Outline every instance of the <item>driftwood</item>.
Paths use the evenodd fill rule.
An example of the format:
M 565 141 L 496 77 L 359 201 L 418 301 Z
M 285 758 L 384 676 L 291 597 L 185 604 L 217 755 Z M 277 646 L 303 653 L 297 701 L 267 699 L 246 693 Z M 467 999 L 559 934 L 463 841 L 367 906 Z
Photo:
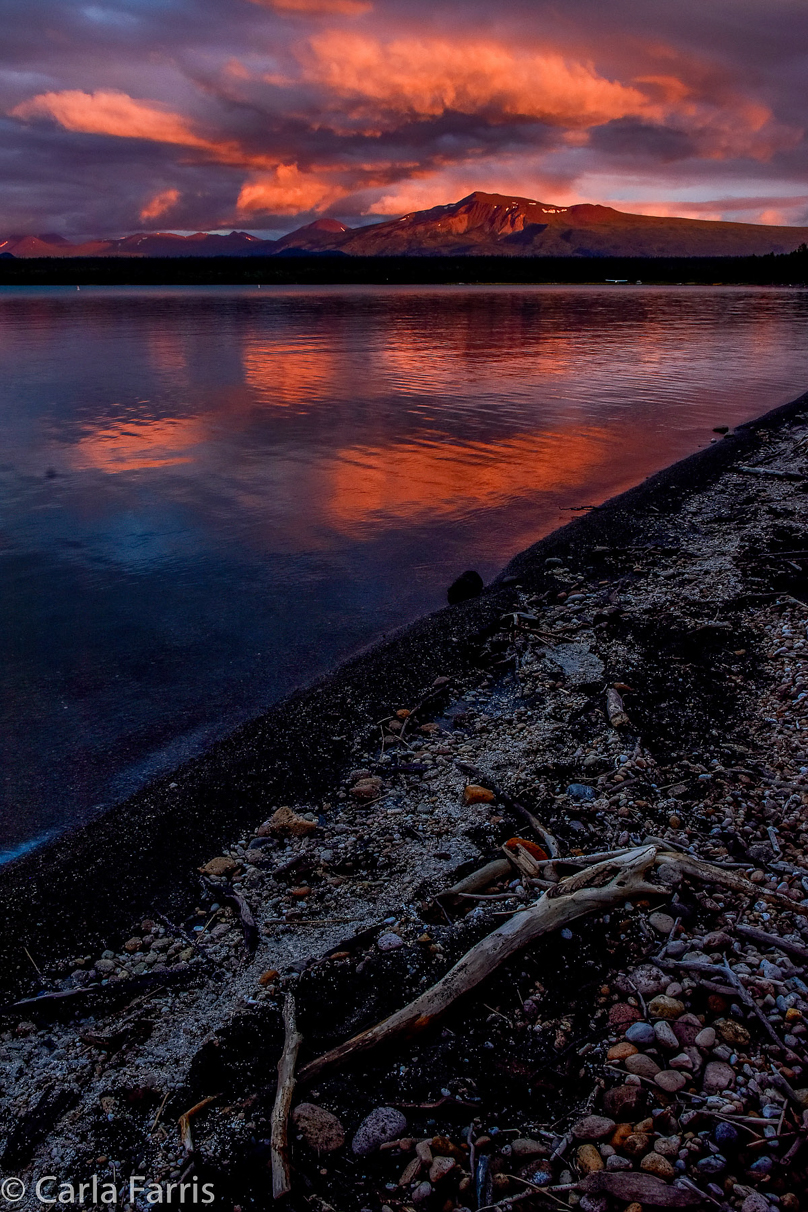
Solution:
M 311 1082 L 327 1070 L 340 1066 L 357 1056 L 394 1040 L 411 1037 L 431 1027 L 455 1001 L 476 987 L 512 955 L 540 937 L 590 913 L 604 912 L 632 897 L 667 891 L 648 882 L 646 876 L 655 859 L 655 847 L 642 847 L 616 859 L 610 859 L 560 881 L 523 912 L 518 913 L 465 954 L 457 964 L 426 992 L 382 1022 L 356 1036 L 305 1066 L 299 1075 L 300 1082 Z
M 495 882 L 507 876 L 511 871 L 511 863 L 505 858 L 492 861 L 476 871 L 465 877 L 447 890 L 437 895 L 436 900 L 448 899 L 470 893 L 475 893 Z
M 794 901 L 782 894 L 765 890 L 739 874 L 697 858 L 691 855 L 674 852 L 662 852 L 657 855 L 657 863 L 666 863 L 679 866 L 684 874 L 705 883 L 720 886 L 741 894 L 779 905 L 803 916 L 808 916 L 808 906 Z
M 178 1123 L 182 1142 L 186 1157 L 190 1158 L 193 1154 L 193 1143 L 191 1129 L 191 1120 L 201 1111 L 213 1102 L 220 1096 L 216 1095 L 207 1097 L 196 1104 L 179 1117 Z
M 783 953 L 800 959 L 804 962 L 808 962 L 808 951 L 805 947 L 778 936 L 766 932 L 757 928 L 741 924 L 732 927 L 733 933 L 765 946 L 779 950 Z
M 288 1120 L 295 1084 L 295 1069 L 302 1036 L 297 1032 L 295 1000 L 290 993 L 284 1000 L 283 1013 L 285 1036 L 282 1054 L 278 1064 L 278 1085 L 271 1118 L 271 1159 L 273 1199 L 277 1200 L 288 1194 L 291 1188 L 288 1141 Z
M 610 687 L 606 692 L 606 709 L 610 725 L 615 728 L 622 727 L 629 724 L 629 718 L 625 710 L 622 698 L 616 689 Z
M 756 476 L 781 480 L 800 481 L 804 480 L 808 478 L 804 473 L 793 471 L 786 471 L 765 467 L 760 467 L 738 464 L 732 470 L 742 473 Z
M 105 984 L 94 982 L 77 989 L 41 994 L 35 997 L 26 998 L 0 1006 L 0 1016 L 13 1016 L 41 1011 L 56 1012 L 62 1005 L 95 997 L 100 997 L 110 1000 L 114 997 L 127 996 L 145 987 L 164 985 L 189 980 L 197 975 L 198 969 L 187 966 L 182 968 L 170 969 L 160 972 L 150 972 L 119 981 L 111 981 Z

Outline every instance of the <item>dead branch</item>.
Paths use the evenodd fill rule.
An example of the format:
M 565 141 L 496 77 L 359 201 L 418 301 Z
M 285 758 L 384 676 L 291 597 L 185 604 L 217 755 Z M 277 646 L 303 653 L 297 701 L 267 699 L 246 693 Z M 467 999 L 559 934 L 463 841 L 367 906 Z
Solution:
M 278 1064 L 278 1085 L 271 1118 L 271 1159 L 273 1199 L 277 1200 L 288 1194 L 291 1189 L 288 1142 L 288 1120 L 295 1084 L 295 1069 L 302 1036 L 297 1032 L 295 1001 L 292 994 L 285 996 L 283 1011 L 285 1036 L 282 1054 Z
M 779 936 L 768 933 L 757 928 L 738 923 L 732 929 L 734 933 L 765 946 L 777 949 L 786 954 L 800 959 L 804 962 L 808 962 L 808 949 Z
M 197 1103 L 179 1117 L 178 1123 L 180 1130 L 181 1138 L 185 1153 L 187 1157 L 191 1157 L 193 1153 L 193 1143 L 191 1131 L 191 1121 L 195 1115 L 213 1102 L 220 1095 L 214 1095 L 206 1098 Z
M 306 1065 L 299 1075 L 300 1082 L 310 1082 L 327 1070 L 344 1064 L 358 1055 L 398 1038 L 408 1038 L 429 1028 L 458 999 L 476 987 L 512 955 L 540 937 L 590 913 L 601 913 L 632 897 L 665 891 L 647 882 L 646 875 L 656 856 L 655 847 L 643 847 L 617 859 L 611 859 L 573 875 L 555 885 L 524 911 L 515 915 L 466 953 L 457 964 L 427 991 L 401 1010 Z
M 523 817 L 531 826 L 543 842 L 551 858 L 559 857 L 560 851 L 557 840 L 527 808 L 507 794 L 499 785 L 489 778 L 477 767 L 471 764 L 456 760 L 455 765 L 460 771 L 475 778 L 480 784 L 492 790 L 503 807 Z
M 507 876 L 511 870 L 511 863 L 505 859 L 499 859 L 493 861 L 462 879 L 447 890 L 437 895 L 436 899 L 441 900 L 479 891 L 489 885 Z
M 259 940 L 258 929 L 252 912 L 244 897 L 229 884 L 219 885 L 213 885 L 206 879 L 202 879 L 205 886 L 215 895 L 226 901 L 230 902 L 238 911 L 246 950 L 250 956 L 255 952 Z
M 608 688 L 606 692 L 606 708 L 609 721 L 612 727 L 616 728 L 625 726 L 629 724 L 629 718 L 625 710 L 623 701 L 617 690 L 613 688 Z
M 704 883 L 718 885 L 740 894 L 776 904 L 793 912 L 808 916 L 808 907 L 782 894 L 763 890 L 746 878 L 736 873 L 699 859 L 692 855 L 673 851 L 657 853 L 656 864 L 667 864 L 679 866 L 683 873 Z

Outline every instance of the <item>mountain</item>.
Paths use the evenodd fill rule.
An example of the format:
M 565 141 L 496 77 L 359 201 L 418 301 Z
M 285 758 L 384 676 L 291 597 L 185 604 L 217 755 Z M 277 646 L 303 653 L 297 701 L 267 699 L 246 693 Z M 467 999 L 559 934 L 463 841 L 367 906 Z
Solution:
M 22 258 L 96 256 L 135 257 L 254 256 L 332 253 L 355 256 L 455 256 L 472 255 L 582 257 L 632 256 L 647 257 L 742 256 L 790 252 L 808 241 L 808 227 L 777 226 L 637 215 L 598 205 L 585 204 L 563 207 L 528 199 L 477 191 L 455 203 L 414 212 L 397 219 L 350 229 L 334 219 L 319 219 L 275 240 L 263 240 L 246 232 L 232 231 L 226 236 L 201 232 L 185 237 L 171 233 L 142 233 L 117 239 L 96 240 L 74 245 L 54 234 L 22 235 L 0 239 L 0 250 Z
M 609 207 L 586 204 L 563 207 L 522 198 L 476 192 L 456 203 L 415 212 L 396 220 L 357 229 L 335 239 L 334 247 L 351 255 L 395 255 L 640 256 L 645 257 L 730 256 L 789 252 L 808 239 L 808 228 L 785 227 L 637 215 L 621 212 Z

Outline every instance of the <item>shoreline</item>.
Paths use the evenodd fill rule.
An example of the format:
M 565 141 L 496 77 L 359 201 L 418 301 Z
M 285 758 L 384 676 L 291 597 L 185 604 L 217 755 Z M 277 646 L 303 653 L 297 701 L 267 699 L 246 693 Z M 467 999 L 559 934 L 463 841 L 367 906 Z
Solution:
M 515 556 L 476 600 L 437 611 L 384 637 L 303 690 L 297 691 L 190 762 L 92 820 L 5 864 L 0 873 L 0 908 L 8 927 L 0 943 L 4 988 L 11 992 L 30 977 L 30 963 L 21 948 L 33 946 L 44 962 L 78 945 L 94 942 L 159 903 L 167 913 L 187 896 L 195 883 L 195 870 L 212 848 L 261 819 L 274 804 L 299 803 L 325 795 L 367 732 L 367 720 L 383 717 L 390 701 L 418 698 L 437 676 L 464 677 L 474 668 L 471 652 L 476 638 L 515 603 L 518 588 L 537 591 L 546 581 L 545 559 L 563 551 L 574 556 L 600 541 L 627 541 L 647 528 L 646 510 L 673 513 L 688 493 L 704 488 L 753 447 L 758 434 L 785 425 L 808 405 L 808 393 L 741 425 L 718 442 L 675 463 L 556 530 Z
M 54 963 L 43 959 L 44 934 L 6 920 L 5 947 L 25 945 L 42 970 L 26 987 L 33 999 L 0 1007 L 0 1168 L 29 1187 L 53 1173 L 74 1183 L 142 1175 L 162 1192 L 179 1179 L 211 1183 L 222 1208 L 266 1208 L 276 1067 L 283 1043 L 282 1007 L 293 997 L 303 1038 L 290 1137 L 293 1212 L 465 1212 L 471 1206 L 580 1209 L 712 1206 L 727 1212 L 801 1212 L 808 1172 L 808 793 L 808 393 L 558 530 L 516 557 L 479 600 L 424 618 L 285 705 L 287 732 L 271 734 L 275 778 L 297 779 L 293 813 L 259 783 L 262 812 L 220 837 L 186 828 L 185 845 L 200 845 L 192 863 L 173 849 L 153 879 L 156 895 L 139 913 L 121 897 L 116 920 L 99 921 L 95 881 L 83 880 L 85 918 L 64 916 L 74 935 Z M 345 1041 L 398 1018 L 408 1004 L 420 1016 L 408 1035 L 360 1057 L 345 1055 Z M 494 961 L 470 987 L 457 975 L 480 948 Z M 323 752 L 335 763 L 307 780 L 318 792 L 304 796 L 302 768 Z M 464 999 L 426 1015 L 440 986 Z M 497 952 L 527 924 L 520 950 Z M 533 925 L 542 914 L 554 924 L 539 938 Z M 233 772 L 218 753 L 221 784 Z

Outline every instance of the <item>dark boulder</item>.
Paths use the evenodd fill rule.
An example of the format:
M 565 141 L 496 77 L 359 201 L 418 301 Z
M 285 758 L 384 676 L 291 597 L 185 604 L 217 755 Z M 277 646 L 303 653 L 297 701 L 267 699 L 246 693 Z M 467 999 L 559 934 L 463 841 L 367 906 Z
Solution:
M 484 583 L 479 573 L 473 570 L 467 570 L 458 577 L 449 588 L 447 592 L 447 597 L 449 604 L 456 604 L 479 596 L 484 587 Z

